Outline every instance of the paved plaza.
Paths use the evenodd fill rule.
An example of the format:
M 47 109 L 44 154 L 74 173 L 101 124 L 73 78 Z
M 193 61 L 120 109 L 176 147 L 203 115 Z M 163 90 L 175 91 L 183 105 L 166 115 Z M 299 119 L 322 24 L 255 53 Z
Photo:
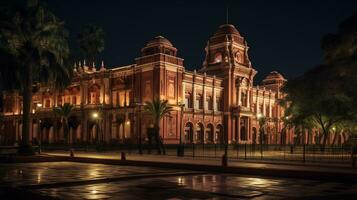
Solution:
M 321 199 L 352 199 L 357 193 L 357 184 L 297 179 L 274 178 L 253 176 L 246 176 L 230 174 L 217 174 L 215 173 L 145 167 L 122 166 L 112 165 L 79 163 L 71 162 L 47 162 L 43 163 L 11 164 L 0 164 L 0 199 L 16 199 L 17 195 L 12 193 L 10 197 L 8 187 L 25 193 L 28 199 L 150 199 Z

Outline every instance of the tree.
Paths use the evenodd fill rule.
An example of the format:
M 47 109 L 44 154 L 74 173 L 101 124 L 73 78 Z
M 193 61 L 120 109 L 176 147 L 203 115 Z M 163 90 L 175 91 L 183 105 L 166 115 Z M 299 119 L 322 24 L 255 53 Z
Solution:
M 95 62 L 97 55 L 103 51 L 104 49 L 104 32 L 102 28 L 98 26 L 92 25 L 86 25 L 82 30 L 80 34 L 78 34 L 77 39 L 79 46 L 81 50 L 84 55 L 85 59 L 87 59 L 89 63 L 89 65 L 93 65 Z
M 166 100 L 154 99 L 156 100 L 154 100 L 150 102 L 149 101 L 145 102 L 144 109 L 148 114 L 150 114 L 153 121 L 155 132 L 155 136 L 156 144 L 159 145 L 158 147 L 158 151 L 161 155 L 161 152 L 160 147 L 163 147 L 163 144 L 161 139 L 160 136 L 160 121 L 163 117 L 168 116 L 170 116 L 170 114 L 173 110 L 173 108 L 172 107 L 168 105 L 168 101 Z M 165 154 L 165 149 L 163 148 L 163 150 Z
M 357 13 L 343 22 L 342 22 L 337 33 L 328 35 L 323 38 L 321 46 L 324 52 L 324 63 L 317 66 L 306 72 L 301 76 L 289 81 L 286 85 L 284 89 L 287 94 L 286 101 L 289 102 L 289 111 L 295 126 L 298 125 L 309 123 L 308 126 L 313 127 L 320 130 L 323 135 L 322 149 L 323 151 L 331 132 L 332 128 L 342 123 L 351 122 L 355 123 L 357 119 L 357 93 L 356 89 L 357 85 L 356 81 L 357 75 Z
M 63 126 L 65 141 L 70 145 L 71 145 L 71 141 L 70 140 L 71 136 L 69 134 L 69 119 L 71 116 L 72 111 L 74 107 L 74 106 L 68 103 L 66 103 L 62 106 L 61 106 L 53 108 L 53 112 L 54 112 L 56 116 L 58 116 L 61 120 Z
M 6 88 L 18 89 L 22 94 L 23 98 L 23 116 L 22 143 L 20 152 L 33 154 L 29 138 L 29 124 L 31 117 L 32 93 L 34 83 L 46 83 L 51 84 L 55 87 L 63 87 L 71 81 L 72 65 L 68 63 L 69 48 L 67 41 L 68 34 L 64 27 L 64 23 L 60 21 L 57 17 L 36 0 L 28 0 L 26 7 L 6 8 L 6 12 L 2 12 L 0 22 L 1 26 L 0 33 L 1 58 L 6 58 L 5 64 L 1 69 L 1 73 L 2 77 L 8 73 L 11 77 L 15 79 L 10 82 L 3 81 L 2 84 L 8 85 Z

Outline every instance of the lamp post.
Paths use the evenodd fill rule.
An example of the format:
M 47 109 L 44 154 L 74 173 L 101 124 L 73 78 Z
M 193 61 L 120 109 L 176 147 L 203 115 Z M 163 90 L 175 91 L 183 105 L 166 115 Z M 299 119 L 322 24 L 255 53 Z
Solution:
M 184 150 L 182 142 L 183 128 L 183 120 L 184 108 L 185 104 L 181 102 L 177 105 L 179 106 L 181 110 L 180 121 L 180 129 L 179 142 L 179 146 L 177 150 L 177 156 L 183 156 L 184 154 Z
M 38 123 L 39 121 L 38 133 L 39 131 L 39 154 L 41 154 L 42 150 L 42 130 L 41 123 L 41 119 L 39 119 Z
M 93 118 L 98 127 L 97 134 L 98 132 L 97 141 L 97 145 L 101 144 L 100 143 L 100 136 L 101 138 L 100 134 L 101 136 L 100 129 L 100 117 L 101 117 L 99 113 L 100 112 L 93 112 L 92 114 L 92 118 Z
M 141 155 L 143 154 L 142 143 L 141 125 L 140 121 L 142 120 L 140 120 L 141 114 L 141 105 L 143 105 L 139 102 L 135 102 L 135 107 L 134 111 L 136 111 L 134 114 L 136 115 L 134 122 L 134 127 L 136 130 L 137 135 L 139 135 L 139 142 L 138 140 L 139 148 L 139 154 Z M 138 124 L 135 122 L 139 121 L 139 123 Z M 137 111 L 136 108 L 140 109 Z M 138 125 L 140 127 L 135 127 Z
M 263 157 L 263 130 L 262 130 L 264 127 L 265 122 L 262 120 L 264 120 L 263 117 L 264 117 L 260 112 L 259 114 L 258 112 L 257 117 L 259 124 L 259 131 L 260 139 L 260 143 L 261 149 L 260 147 L 261 156 L 261 160 Z
M 39 119 L 38 122 L 38 126 L 39 142 L 39 146 L 38 153 L 41 154 L 42 150 L 42 138 L 41 123 L 41 119 Z M 37 103 L 36 105 L 36 109 L 39 108 L 43 107 L 42 106 L 42 105 L 41 103 Z

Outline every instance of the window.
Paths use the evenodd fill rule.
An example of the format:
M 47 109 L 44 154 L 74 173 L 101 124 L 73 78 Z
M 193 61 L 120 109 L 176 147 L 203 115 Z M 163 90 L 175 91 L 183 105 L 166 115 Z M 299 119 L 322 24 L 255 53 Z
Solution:
M 72 104 L 75 105 L 77 104 L 77 100 L 76 96 L 73 96 L 72 99 Z
M 130 91 L 126 91 L 126 106 L 129 106 L 130 104 L 130 96 L 131 92 Z
M 253 103 L 251 104 L 251 108 L 253 108 L 253 112 L 257 113 L 256 105 L 257 104 Z
M 191 97 L 191 93 L 187 92 L 185 95 L 185 107 L 188 108 L 192 108 Z
M 57 98 L 57 104 L 58 106 L 62 105 L 62 98 L 63 97 L 59 96 Z
M 243 106 L 247 106 L 247 93 L 244 91 L 242 91 L 241 94 L 241 105 Z
M 125 103 L 125 93 L 126 95 L 125 91 L 121 91 L 119 94 L 119 105 L 120 107 L 124 107 Z
M 200 94 L 196 95 L 196 103 L 197 109 L 203 109 L 203 105 L 202 96 L 203 95 Z
M 207 100 L 207 109 L 209 110 L 213 110 L 213 100 L 211 96 L 208 96 L 206 102 Z
M 50 99 L 46 99 L 45 102 L 45 107 L 48 108 L 52 105 L 49 104 L 51 103 Z
M 243 56 L 242 55 L 239 51 L 235 54 L 235 58 L 238 63 L 243 63 Z
M 222 111 L 223 108 L 222 103 L 223 105 L 222 98 L 221 97 L 216 97 L 216 106 L 218 111 Z
M 215 63 L 219 63 L 222 62 L 222 54 L 219 52 L 218 51 L 215 55 L 214 60 Z
M 100 102 L 100 98 L 99 100 L 100 97 L 99 92 L 90 92 L 90 104 L 99 104 Z
M 112 103 L 114 107 L 117 106 L 117 93 L 118 92 L 114 91 L 112 93 Z
M 69 95 L 65 97 L 65 103 L 70 103 L 71 101 L 71 97 Z

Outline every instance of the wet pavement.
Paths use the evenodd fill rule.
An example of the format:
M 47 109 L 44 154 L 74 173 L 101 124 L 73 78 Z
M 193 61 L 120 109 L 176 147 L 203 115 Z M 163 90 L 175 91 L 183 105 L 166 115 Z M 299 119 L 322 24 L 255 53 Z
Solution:
M 225 174 L 199 173 L 181 170 L 172 170 L 148 167 L 139 167 L 81 163 L 63 162 L 51 162 L 47 163 L 7 164 L 0 164 L 0 189 L 11 186 L 21 190 L 27 191 L 31 194 L 43 196 L 46 199 L 159 199 L 354 199 L 357 194 L 357 184 L 297 179 L 293 179 L 258 177 L 229 174 Z M 97 180 L 97 182 L 89 182 L 92 180 Z

